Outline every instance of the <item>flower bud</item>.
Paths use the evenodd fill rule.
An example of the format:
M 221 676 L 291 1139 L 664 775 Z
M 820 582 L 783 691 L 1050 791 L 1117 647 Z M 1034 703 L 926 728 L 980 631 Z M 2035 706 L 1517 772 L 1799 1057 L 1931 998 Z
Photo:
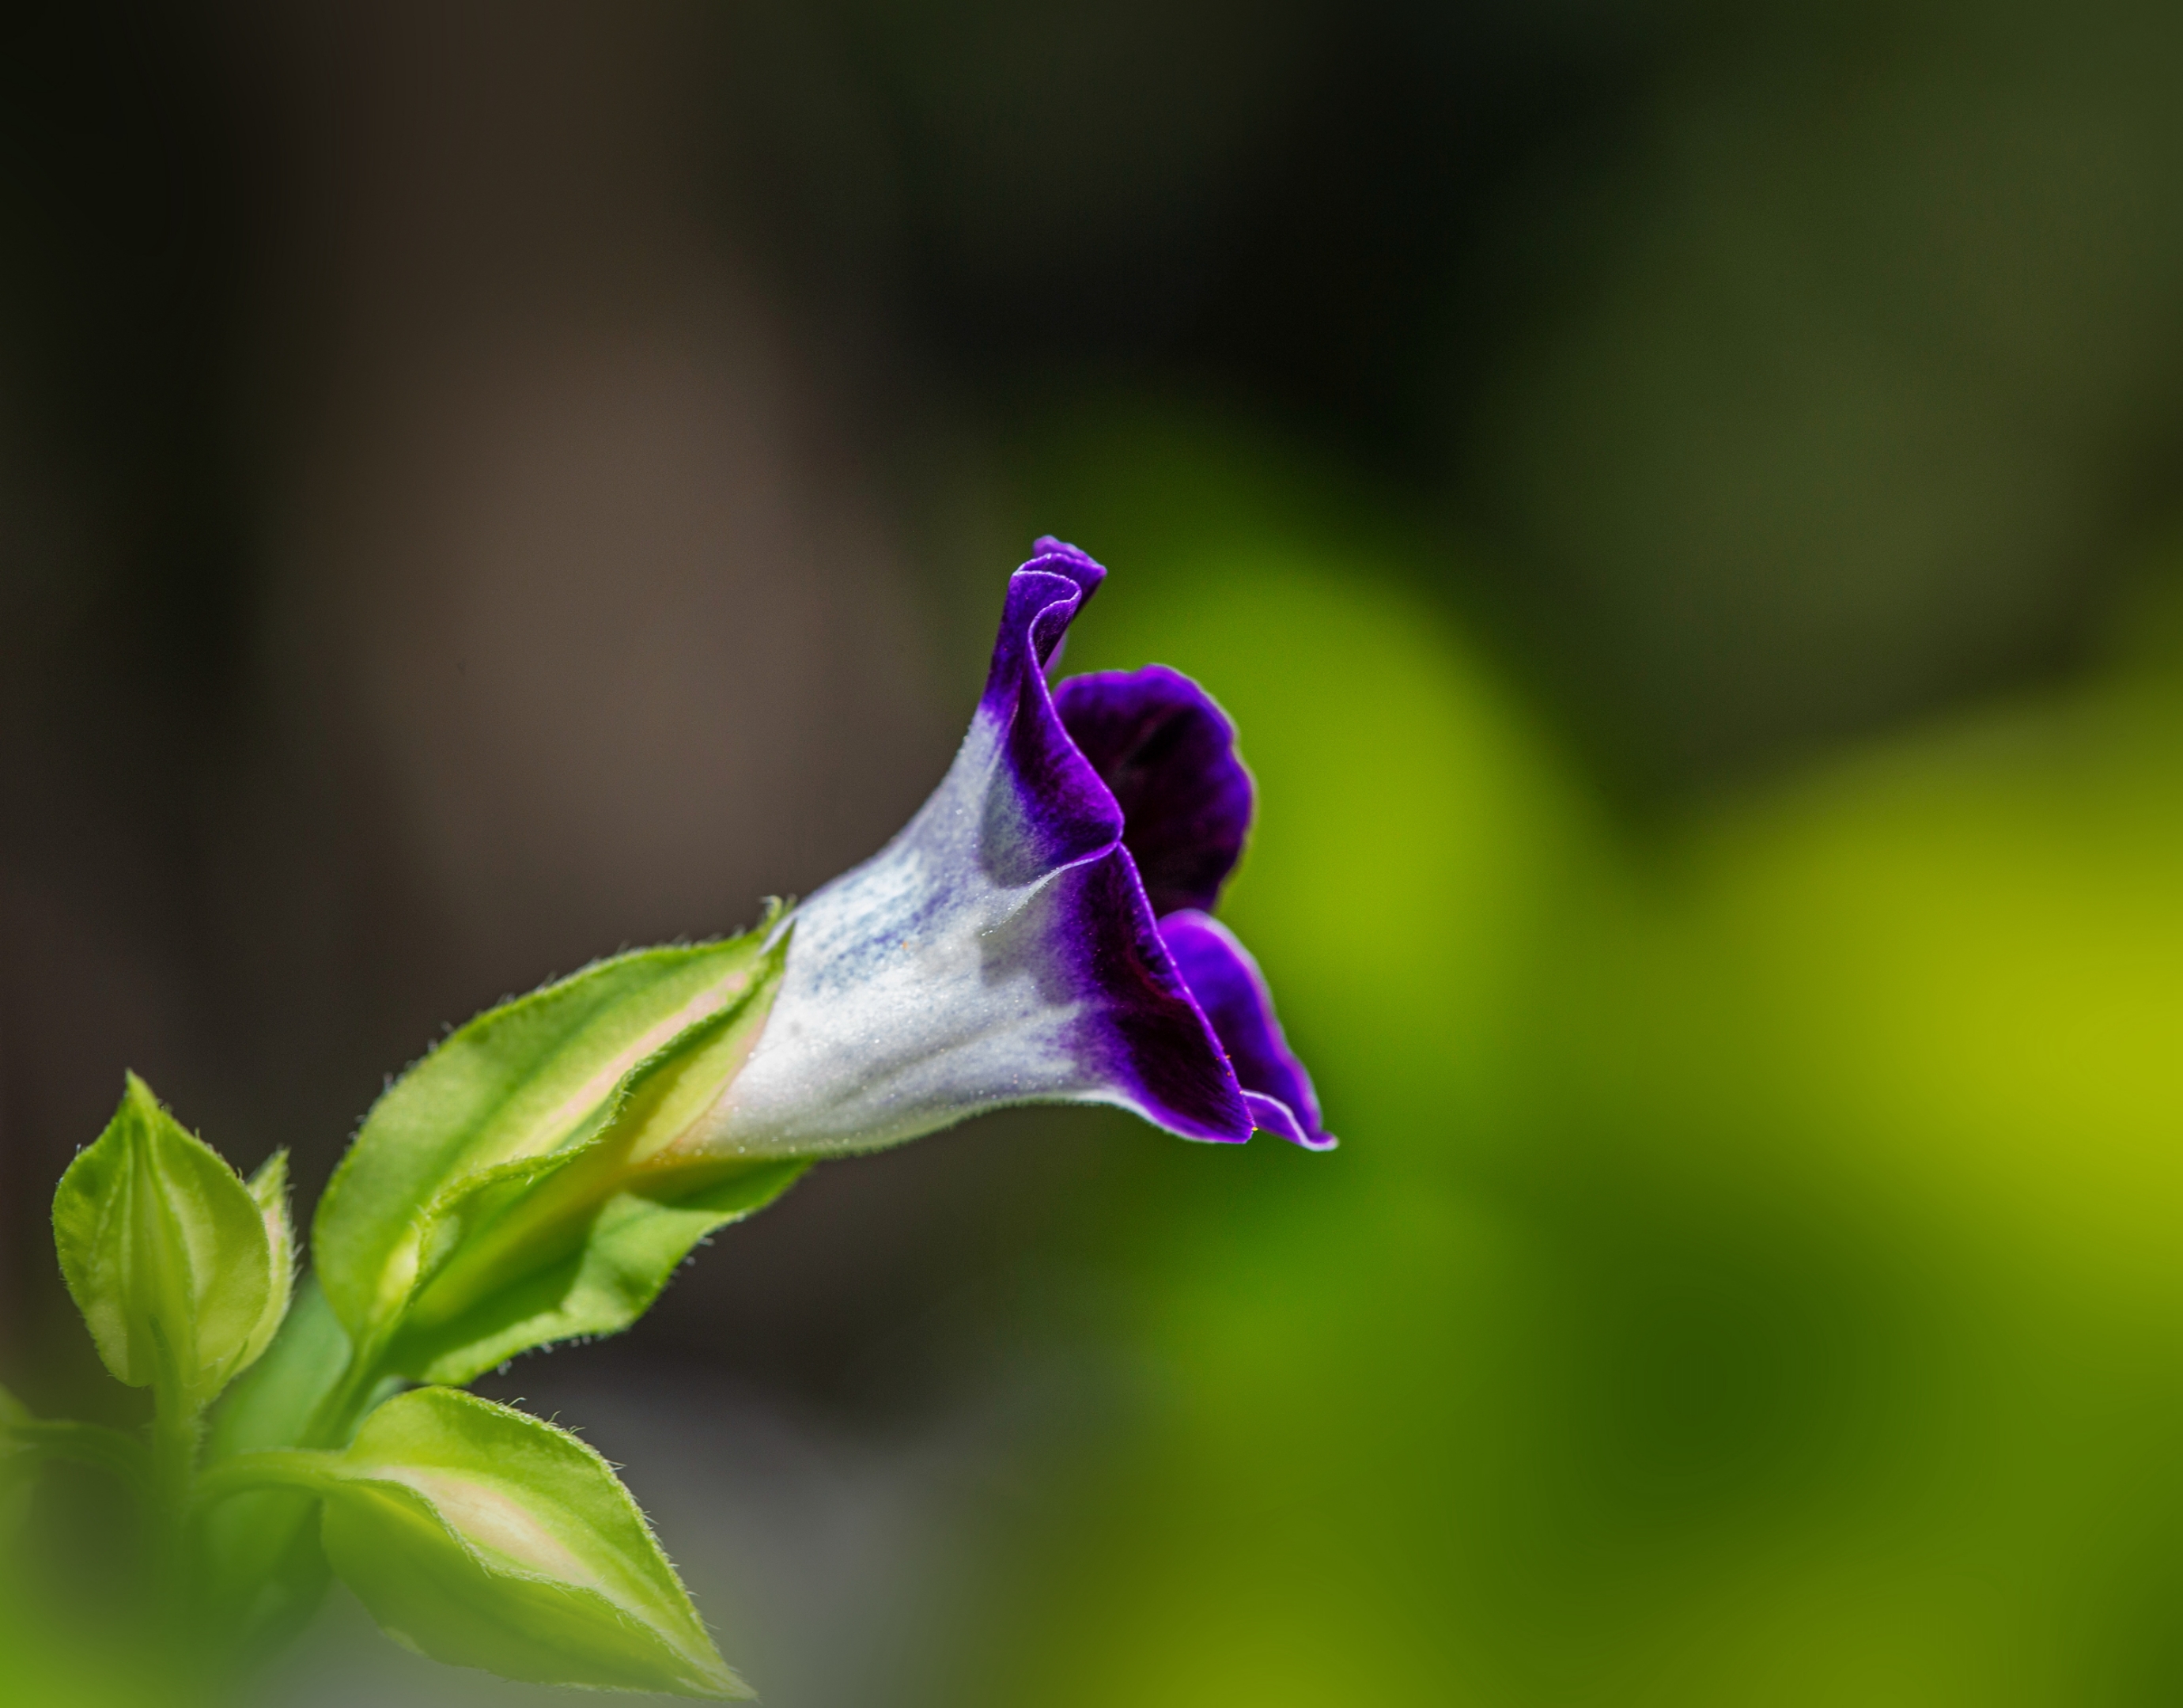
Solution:
M 430 1387 L 397 1396 L 374 1412 L 324 1482 L 323 1543 L 331 1565 L 390 1634 L 429 1656 L 516 1679 L 726 1700 L 752 1694 L 723 1661 L 641 1513 L 603 1459 L 575 1437 L 530 1416 L 456 1390 Z
M 108 1368 L 118 1379 L 134 1386 L 169 1385 L 192 1410 L 204 1406 L 264 1349 L 286 1307 L 289 1256 L 275 1253 L 269 1210 L 218 1154 L 181 1128 L 132 1073 L 119 1110 L 101 1138 L 77 1155 L 59 1184 L 53 1208 L 56 1245 L 65 1280 Z

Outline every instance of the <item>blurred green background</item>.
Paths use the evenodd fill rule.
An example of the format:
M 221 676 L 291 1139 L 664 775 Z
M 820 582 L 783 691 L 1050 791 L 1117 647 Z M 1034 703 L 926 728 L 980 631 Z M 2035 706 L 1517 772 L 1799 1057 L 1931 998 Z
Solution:
M 2175 1239 L 2182 1079 L 2183 693 L 2154 659 L 1927 722 L 1632 831 L 1616 822 L 1461 627 L 1416 592 L 1415 565 L 1358 515 L 1297 513 L 1307 474 L 1198 425 L 1123 415 L 1071 445 L 1030 482 L 1049 502 L 1097 518 L 1160 583 L 1097 609 L 1072 664 L 1169 659 L 1203 674 L 1239 718 L 1264 796 L 1262 824 L 1227 911 L 1272 970 L 1347 1143 L 1330 1162 L 1270 1153 L 1215 1181 L 1163 1158 L 1153 1250 L 1130 1278 L 1152 1398 L 1139 1430 L 1079 1464 L 1078 1503 L 1039 1522 L 1045 1570 L 1015 1583 L 993 1702 L 2155 1703 L 2183 1689 Z
M 1062 7 L 99 6 L 18 19 L 0 77 L 0 1151 L 8 1380 L 56 1405 L 91 1382 L 39 1226 L 50 1183 L 134 1067 L 241 1163 L 290 1143 L 308 1194 L 381 1082 L 448 1021 L 620 943 L 725 929 L 875 848 L 940 774 L 975 689 L 1003 577 L 1036 532 L 1074 538 L 1115 572 L 1070 641 L 1069 669 L 1166 662 L 1197 674 L 1237 718 L 1262 816 L 1224 912 L 1262 960 L 1343 1147 L 1189 1147 L 1095 1112 L 1018 1112 L 814 1178 L 704 1258 L 624 1341 L 518 1366 L 493 1390 L 592 1426 L 775 1708 L 1290 1705 L 2157 1705 L 2183 1697 L 2183 13 L 2142 3 L 1742 7 L 1655 1 Z M 271 1687 L 292 1703 L 419 1702 L 441 1686 L 342 1631 Z

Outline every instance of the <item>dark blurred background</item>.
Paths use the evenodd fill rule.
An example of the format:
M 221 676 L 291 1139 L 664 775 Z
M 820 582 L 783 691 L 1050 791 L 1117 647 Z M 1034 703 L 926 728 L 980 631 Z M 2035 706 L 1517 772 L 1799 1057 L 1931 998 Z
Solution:
M 775 1705 L 2138 1705 L 2183 1687 L 2183 13 L 2156 4 L 1230 3 L 236 4 L 21 8 L 0 55 L 0 1355 L 31 1399 L 94 1391 L 42 1223 L 53 1178 L 107 1116 L 129 1066 L 241 1165 L 289 1145 L 308 1203 L 386 1078 L 476 1009 L 621 946 L 730 929 L 875 850 L 941 774 L 975 696 L 1005 575 L 1038 531 L 1070 536 L 1114 568 L 1069 662 L 1188 668 L 1238 715 L 1262 824 L 1227 912 L 1268 968 L 1343 1149 L 1208 1151 L 1091 1111 L 1020 1112 L 816 1175 L 704 1256 L 630 1336 L 519 1365 L 493 1388 L 579 1423 L 628 1473 L 736 1659 Z M 296 1703 L 416 1702 L 444 1686 L 335 1622 L 275 1693 Z

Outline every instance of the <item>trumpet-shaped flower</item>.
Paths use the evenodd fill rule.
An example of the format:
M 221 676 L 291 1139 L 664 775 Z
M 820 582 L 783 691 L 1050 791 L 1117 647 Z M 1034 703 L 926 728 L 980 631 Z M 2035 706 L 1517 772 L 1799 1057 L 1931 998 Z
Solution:
M 1067 628 L 1105 572 L 1074 548 L 1047 540 L 1010 581 L 987 681 L 964 745 L 939 787 L 893 842 L 782 918 L 726 941 L 620 956 L 473 1020 L 387 1092 L 321 1201 L 313 1241 L 325 1299 L 351 1338 L 386 1370 L 457 1384 L 530 1347 L 629 1326 L 698 1239 L 773 1201 L 813 1159 L 897 1144 L 1001 1106 L 1048 1101 L 1113 1103 L 1191 1140 L 1240 1142 L 1262 1128 L 1312 1149 L 1330 1147 L 1307 1073 L 1286 1046 L 1256 963 L 1210 912 L 1245 843 L 1253 796 L 1229 719 L 1193 682 L 1163 666 L 1047 682 Z
M 1286 1046 L 1257 964 L 1209 912 L 1240 854 L 1251 819 L 1253 790 L 1226 716 L 1194 682 L 1164 667 L 1079 676 L 1050 690 L 1046 676 L 1069 624 L 1106 572 L 1075 548 L 1047 538 L 1011 580 L 987 680 L 967 737 L 945 779 L 907 827 L 878 856 L 814 893 L 784 925 L 793 935 L 764 1028 L 721 1096 L 675 1148 L 683 1156 L 789 1156 L 864 1151 L 902 1142 L 994 1107 L 1041 1101 L 1113 1103 L 1191 1140 L 1241 1142 L 1261 1128 L 1314 1149 L 1330 1147 L 1308 1074 Z

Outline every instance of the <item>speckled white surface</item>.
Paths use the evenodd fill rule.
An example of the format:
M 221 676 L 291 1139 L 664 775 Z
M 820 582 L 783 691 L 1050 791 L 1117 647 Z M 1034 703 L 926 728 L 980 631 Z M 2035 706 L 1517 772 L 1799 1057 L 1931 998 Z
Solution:
M 815 893 L 797 912 L 781 986 L 756 1050 L 692 1142 L 708 1151 L 736 1155 L 812 1154 L 876 1149 L 929 1133 L 985 1110 L 1038 1099 L 1114 1100 L 1067 1045 L 1086 1004 L 1068 962 L 1067 923 L 1051 870 L 1039 871 L 995 723 L 981 711 L 945 779 L 909 824 L 880 855 Z M 1028 883 L 1009 883 L 996 874 L 1036 873 Z

